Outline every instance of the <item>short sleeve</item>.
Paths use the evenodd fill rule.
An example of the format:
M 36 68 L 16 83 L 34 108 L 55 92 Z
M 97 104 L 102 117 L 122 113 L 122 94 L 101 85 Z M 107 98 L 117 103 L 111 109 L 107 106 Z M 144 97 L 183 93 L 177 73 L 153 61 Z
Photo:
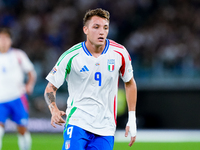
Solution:
M 61 64 L 60 62 L 58 66 L 58 62 L 49 73 L 46 78 L 49 82 L 53 84 L 56 88 L 58 88 L 63 84 L 65 80 L 65 76 L 66 68 L 65 61 L 62 61 Z
M 34 66 L 30 60 L 25 52 L 21 50 L 16 50 L 17 52 L 17 57 L 19 58 L 17 58 L 24 72 L 27 73 L 33 70 L 34 70 Z
M 133 70 L 131 60 L 131 58 L 127 50 L 124 48 L 121 56 L 122 56 L 122 65 L 120 69 L 120 76 L 123 81 L 126 82 L 130 81 L 133 76 Z
M 50 82 L 57 88 L 59 88 L 64 82 L 67 76 L 70 72 L 71 68 L 72 60 L 78 53 L 71 51 L 67 51 L 61 55 L 57 63 L 56 64 L 47 76 L 46 79 Z

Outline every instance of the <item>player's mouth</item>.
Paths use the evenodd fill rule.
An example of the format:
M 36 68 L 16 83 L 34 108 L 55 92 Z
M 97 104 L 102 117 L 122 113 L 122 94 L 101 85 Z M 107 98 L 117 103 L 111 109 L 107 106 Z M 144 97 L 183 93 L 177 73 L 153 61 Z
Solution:
M 99 37 L 98 39 L 101 43 L 102 41 L 103 43 L 104 39 L 103 37 Z

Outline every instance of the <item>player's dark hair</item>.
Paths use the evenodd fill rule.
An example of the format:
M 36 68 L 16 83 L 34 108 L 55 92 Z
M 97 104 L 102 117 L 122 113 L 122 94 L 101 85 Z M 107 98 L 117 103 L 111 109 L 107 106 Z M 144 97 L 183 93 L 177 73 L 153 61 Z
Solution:
M 100 8 L 96 8 L 98 9 L 89 10 L 87 11 L 83 19 L 83 25 L 85 25 L 88 20 L 89 20 L 94 16 L 99 16 L 99 17 L 107 19 L 109 22 L 110 17 L 110 13 L 107 11 Z
M 12 36 L 11 32 L 9 28 L 0 28 L 0 34 L 3 33 L 7 34 L 11 37 L 9 38 L 12 38 Z

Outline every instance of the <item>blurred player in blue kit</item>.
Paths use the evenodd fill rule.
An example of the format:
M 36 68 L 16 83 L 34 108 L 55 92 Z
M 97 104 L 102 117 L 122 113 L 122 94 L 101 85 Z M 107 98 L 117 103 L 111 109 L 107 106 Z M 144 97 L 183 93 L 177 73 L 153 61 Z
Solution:
M 46 102 L 48 105 L 52 116 L 51 119 L 51 125 L 53 126 L 65 124 L 63 136 L 64 140 L 62 150 L 112 150 L 114 145 L 114 135 L 116 130 L 117 98 L 119 75 L 125 84 L 126 96 L 128 107 L 128 122 L 125 131 L 125 136 L 128 136 L 129 131 L 131 135 L 129 146 L 132 146 L 136 139 L 136 117 L 135 113 L 136 109 L 137 89 L 135 81 L 133 77 L 133 71 L 129 54 L 125 47 L 111 40 L 107 39 L 107 37 L 109 30 L 109 23 L 110 15 L 108 11 L 98 8 L 93 10 L 89 10 L 85 15 L 83 21 L 84 22 L 83 31 L 86 36 L 86 41 L 75 45 L 61 55 L 59 59 L 51 71 L 46 78 L 49 82 L 46 87 L 44 95 Z M 67 108 L 66 113 L 59 110 L 56 104 L 56 90 L 63 84 L 66 79 L 68 85 L 69 97 L 67 101 Z M 61 117 L 67 115 L 66 121 Z
M 1 112 L 0 119 L 0 150 L 1 150 L 2 146 L 2 140 L 4 133 L 4 126 L 7 119 L 9 118 L 17 124 L 18 136 L 18 144 L 20 150 L 31 150 L 31 136 L 27 129 L 28 117 L 28 107 L 27 94 L 32 94 L 36 78 L 36 74 L 33 65 L 26 54 L 22 50 L 11 47 L 12 43 L 11 34 L 10 30 L 6 28 L 1 28 L 0 31 L 0 114 Z M 27 80 L 26 85 L 24 82 L 25 78 L 25 74 L 27 74 Z

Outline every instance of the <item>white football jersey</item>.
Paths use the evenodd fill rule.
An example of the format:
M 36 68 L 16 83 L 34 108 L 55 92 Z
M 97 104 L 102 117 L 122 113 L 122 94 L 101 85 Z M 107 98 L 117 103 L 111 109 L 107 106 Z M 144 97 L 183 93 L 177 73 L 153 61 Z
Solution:
M 61 55 L 58 61 L 52 70 L 48 75 L 46 79 L 56 87 L 59 88 L 63 83 L 66 80 L 68 84 L 69 97 L 67 103 L 68 107 L 66 111 L 67 117 L 66 124 L 70 124 L 78 126 L 88 131 L 99 135 L 108 136 L 113 136 L 115 132 L 116 128 L 117 100 L 117 96 L 119 76 L 119 74 L 124 82 L 128 82 L 133 76 L 133 72 L 131 63 L 131 59 L 126 49 L 122 46 L 111 40 L 106 40 L 106 45 L 104 50 L 101 55 L 97 58 L 93 57 L 86 47 L 85 42 L 80 43 L 74 46 Z
M 0 103 L 5 102 L 11 101 L 23 95 L 26 91 L 25 92 L 24 77 L 24 73 L 28 73 L 30 71 L 34 69 L 33 66 L 33 65 L 26 54 L 22 50 L 11 48 L 5 53 L 0 53 Z

